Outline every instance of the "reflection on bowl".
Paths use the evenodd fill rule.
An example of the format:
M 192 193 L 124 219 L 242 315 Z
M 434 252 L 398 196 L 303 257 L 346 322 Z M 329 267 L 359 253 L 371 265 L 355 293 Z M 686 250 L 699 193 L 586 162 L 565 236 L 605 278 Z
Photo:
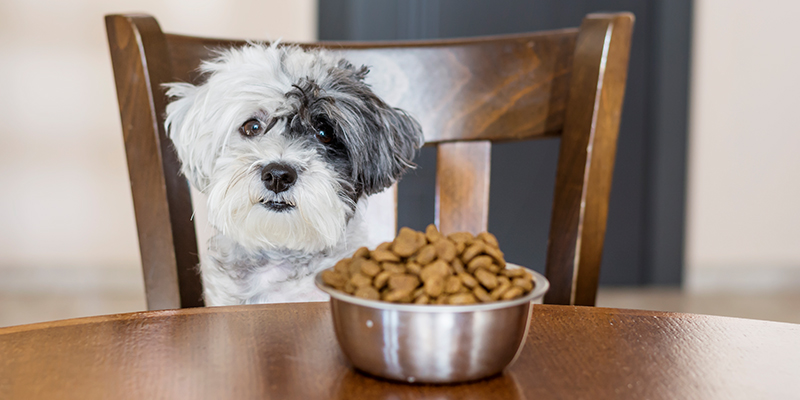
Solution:
M 345 355 L 355 367 L 371 375 L 412 383 L 451 383 L 475 380 L 498 374 L 513 361 L 522 349 L 530 321 L 532 303 L 540 303 L 550 284 L 541 274 L 531 271 L 536 287 L 523 297 L 508 301 L 467 305 L 421 305 L 389 303 L 358 298 L 324 285 L 320 273 L 316 277 L 317 286 L 331 295 L 332 316 L 337 339 Z M 509 263 L 507 268 L 520 268 Z

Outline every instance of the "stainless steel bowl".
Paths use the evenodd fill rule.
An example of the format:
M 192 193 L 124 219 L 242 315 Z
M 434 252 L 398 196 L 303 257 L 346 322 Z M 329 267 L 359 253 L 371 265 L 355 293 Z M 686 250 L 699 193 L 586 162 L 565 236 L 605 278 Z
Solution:
M 335 333 L 345 355 L 356 368 L 369 374 L 385 378 L 413 383 L 451 383 L 475 380 L 498 374 L 515 360 L 523 347 L 531 316 L 532 304 L 540 304 L 550 284 L 542 274 L 531 271 L 536 285 L 533 291 L 516 300 L 462 306 L 397 304 L 358 298 L 324 285 L 320 273 L 315 278 L 316 285 L 331 296 L 330 300 Z M 520 268 L 509 263 L 508 268 Z

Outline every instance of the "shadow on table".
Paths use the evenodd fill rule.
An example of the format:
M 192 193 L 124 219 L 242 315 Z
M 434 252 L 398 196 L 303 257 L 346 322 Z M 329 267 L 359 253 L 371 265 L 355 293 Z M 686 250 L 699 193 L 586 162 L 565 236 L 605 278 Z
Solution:
M 525 398 L 516 379 L 513 374 L 507 371 L 495 377 L 470 383 L 447 385 L 408 384 L 375 378 L 358 372 L 351 368 L 340 378 L 334 399 L 342 399 L 365 398 L 383 400 L 417 399 L 446 400 L 454 399 L 464 400 L 493 398 L 509 400 L 524 400 Z

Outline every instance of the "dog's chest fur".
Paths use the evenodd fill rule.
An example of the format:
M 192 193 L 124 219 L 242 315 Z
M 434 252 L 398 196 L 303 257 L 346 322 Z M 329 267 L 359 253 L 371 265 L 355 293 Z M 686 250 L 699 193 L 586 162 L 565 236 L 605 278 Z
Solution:
M 347 226 L 346 233 L 341 241 L 331 248 L 319 253 L 309 254 L 297 251 L 262 251 L 254 253 L 245 251 L 234 241 L 221 234 L 217 234 L 209 242 L 209 251 L 203 258 L 200 267 L 205 289 L 205 300 L 208 305 L 225 305 L 315 301 L 327 301 L 329 296 L 317 288 L 313 280 L 319 271 L 331 267 L 339 260 L 349 256 L 359 247 L 367 244 L 367 233 L 363 218 L 363 211 L 360 207 Z

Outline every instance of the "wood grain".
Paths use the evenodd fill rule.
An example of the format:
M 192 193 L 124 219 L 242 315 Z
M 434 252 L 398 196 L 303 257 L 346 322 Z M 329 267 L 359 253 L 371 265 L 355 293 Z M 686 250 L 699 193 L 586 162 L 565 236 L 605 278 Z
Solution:
M 124 314 L 0 328 L 0 393 L 3 399 L 143 399 L 166 398 L 217 399 L 373 399 L 377 398 L 512 399 L 558 398 L 615 399 L 715 399 L 798 398 L 800 383 L 796 378 L 800 358 L 800 325 L 713 316 L 568 306 L 536 305 L 525 346 L 518 360 L 500 376 L 474 383 L 446 386 L 416 386 L 393 383 L 365 376 L 351 369 L 335 341 L 328 303 L 298 303 L 288 304 L 201 308 Z
M 630 13 L 588 15 L 580 28 L 491 37 L 426 41 L 370 43 L 310 43 L 303 47 L 322 47 L 337 51 L 353 63 L 372 67 L 366 82 L 391 105 L 405 109 L 421 121 L 427 144 L 438 145 L 436 219 L 442 231 L 484 231 L 488 224 L 488 198 L 491 143 L 562 135 L 546 269 L 551 288 L 546 303 L 594 305 L 605 231 L 608 202 L 627 67 L 633 17 Z M 196 271 L 196 243 L 186 180 L 178 174 L 177 160 L 163 131 L 164 93 L 161 84 L 169 81 L 203 82 L 197 68 L 201 60 L 215 56 L 220 49 L 242 45 L 245 41 L 164 34 L 153 17 L 134 15 L 106 17 L 125 137 L 150 309 L 200 305 L 197 299 L 201 286 Z

